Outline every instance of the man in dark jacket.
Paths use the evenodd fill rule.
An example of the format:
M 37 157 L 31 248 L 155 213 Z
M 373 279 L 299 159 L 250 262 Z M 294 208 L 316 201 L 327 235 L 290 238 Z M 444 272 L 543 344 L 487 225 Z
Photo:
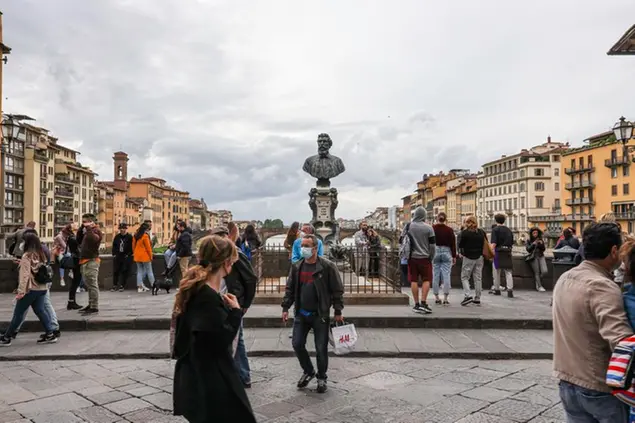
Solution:
M 99 251 L 103 236 L 95 222 L 97 218 L 92 214 L 84 214 L 82 217 L 82 227 L 78 230 L 77 240 L 79 244 L 79 248 L 81 272 L 89 294 L 89 304 L 85 307 L 79 310 L 80 313 L 89 314 L 93 314 L 98 313 L 99 293 L 98 277 L 100 264 Z
M 231 272 L 225 277 L 225 289 L 230 293 L 236 296 L 241 307 L 244 315 L 251 305 L 256 294 L 257 278 L 250 261 L 244 253 L 238 249 L 238 260 L 233 264 Z M 238 334 L 239 338 L 236 350 L 235 361 L 235 365 L 239 373 L 243 385 L 247 388 L 251 387 L 250 369 L 243 334 L 242 321 Z M 220 227 L 212 230 L 212 234 L 230 238 L 235 243 L 238 237 L 238 231 L 236 230 L 232 233 L 226 228 Z
M 132 244 L 133 239 L 131 234 L 127 232 L 129 226 L 125 223 L 121 223 L 119 226 L 119 232 L 115 237 L 113 241 L 112 251 L 113 261 L 113 285 L 111 289 L 112 292 L 116 291 L 123 292 L 127 281 L 132 260 L 133 253 Z
M 295 302 L 295 313 L 292 344 L 304 373 L 297 384 L 298 388 L 305 388 L 316 375 L 314 368 L 306 348 L 306 342 L 309 331 L 313 328 L 318 370 L 317 375 L 318 382 L 317 393 L 326 393 L 326 386 L 328 363 L 328 345 L 330 325 L 330 309 L 332 304 L 334 309 L 335 321 L 343 322 L 343 286 L 338 269 L 333 263 L 317 254 L 318 246 L 318 239 L 313 235 L 306 235 L 301 242 L 302 259 L 291 267 L 282 304 L 282 318 L 285 323 L 288 318 L 288 311 Z
M 182 278 L 184 277 L 189 267 L 192 255 L 192 234 L 191 230 L 184 221 L 179 221 L 177 224 L 178 231 L 179 233 L 176 241 L 175 252 L 177 256 Z

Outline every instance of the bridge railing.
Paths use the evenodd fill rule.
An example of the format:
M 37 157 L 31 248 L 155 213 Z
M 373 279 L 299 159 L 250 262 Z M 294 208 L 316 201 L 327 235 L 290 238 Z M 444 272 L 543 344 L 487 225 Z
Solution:
M 350 294 L 389 294 L 401 292 L 400 270 L 399 261 L 396 251 L 384 248 L 373 250 L 366 250 L 354 248 L 344 248 L 338 256 L 329 258 L 338 268 L 345 291 Z M 281 246 L 268 246 L 255 251 L 252 257 L 252 264 L 258 277 L 257 294 L 283 294 L 291 265 L 288 251 Z

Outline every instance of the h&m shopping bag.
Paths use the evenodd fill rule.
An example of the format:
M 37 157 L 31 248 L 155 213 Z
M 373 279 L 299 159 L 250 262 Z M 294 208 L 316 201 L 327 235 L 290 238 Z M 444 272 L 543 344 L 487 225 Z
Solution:
M 358 335 L 355 328 L 354 324 L 344 322 L 340 323 L 332 323 L 329 336 L 329 340 L 334 349 L 335 355 L 346 355 L 353 351 L 355 345 L 358 339 Z

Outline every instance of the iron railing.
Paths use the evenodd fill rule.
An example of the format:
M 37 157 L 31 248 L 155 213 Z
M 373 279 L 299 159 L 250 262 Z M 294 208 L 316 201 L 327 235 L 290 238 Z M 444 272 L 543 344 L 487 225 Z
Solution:
M 400 271 L 400 264 L 398 256 L 398 251 L 382 247 L 376 250 L 357 249 L 353 247 L 343 247 L 326 256 L 338 268 L 345 292 L 351 294 L 389 294 L 401 292 Z M 258 279 L 257 293 L 264 294 L 284 294 L 286 283 L 291 266 L 289 252 L 281 246 L 267 246 L 253 252 L 252 263 Z

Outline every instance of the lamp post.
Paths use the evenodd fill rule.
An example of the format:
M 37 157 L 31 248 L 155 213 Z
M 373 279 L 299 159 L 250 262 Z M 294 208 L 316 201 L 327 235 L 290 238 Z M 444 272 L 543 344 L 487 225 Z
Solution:
M 6 248 L 5 239 L 5 234 L 3 230 L 1 230 L 5 223 L 5 173 L 4 171 L 5 167 L 5 160 L 6 146 L 18 135 L 19 129 L 19 123 L 10 116 L 4 116 L 1 123 L 2 131 L 2 138 L 0 146 L 0 256 L 4 256 Z
M 627 145 L 633 135 L 633 123 L 628 121 L 622 116 L 616 124 L 614 125 L 613 130 L 616 140 L 623 144 L 623 157 L 629 162 L 628 158 L 630 153 L 631 152 L 635 151 L 635 146 L 631 146 Z M 635 156 L 632 161 L 635 161 Z

